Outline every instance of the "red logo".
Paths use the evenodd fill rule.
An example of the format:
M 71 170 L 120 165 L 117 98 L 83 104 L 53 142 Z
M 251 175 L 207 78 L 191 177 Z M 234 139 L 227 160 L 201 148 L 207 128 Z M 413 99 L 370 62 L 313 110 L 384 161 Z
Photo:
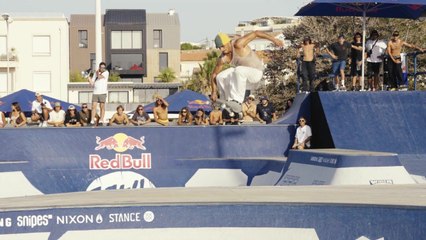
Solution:
M 89 168 L 92 170 L 118 170 L 139 169 L 151 169 L 151 153 L 142 153 L 140 159 L 133 158 L 130 154 L 121 154 L 117 153 L 114 159 L 108 160 L 110 159 L 103 159 L 97 154 L 93 154 L 89 155 Z

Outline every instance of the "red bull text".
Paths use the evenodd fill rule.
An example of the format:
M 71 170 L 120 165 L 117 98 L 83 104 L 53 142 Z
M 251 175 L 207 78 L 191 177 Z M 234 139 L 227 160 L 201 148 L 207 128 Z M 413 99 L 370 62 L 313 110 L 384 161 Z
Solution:
M 92 170 L 117 170 L 140 169 L 151 169 L 151 153 L 142 153 L 140 159 L 133 158 L 130 154 L 120 154 L 116 153 L 114 159 L 108 160 L 110 159 L 102 159 L 100 155 L 96 154 L 89 154 L 89 168 Z

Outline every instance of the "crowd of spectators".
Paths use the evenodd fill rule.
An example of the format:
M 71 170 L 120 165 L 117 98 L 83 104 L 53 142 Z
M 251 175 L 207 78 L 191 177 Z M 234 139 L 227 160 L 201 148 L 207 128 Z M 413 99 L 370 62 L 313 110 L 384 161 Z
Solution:
M 196 125 L 200 126 L 215 125 L 223 125 L 260 124 L 269 124 L 276 120 L 276 113 L 274 108 L 266 96 L 260 97 L 257 105 L 255 95 L 250 95 L 243 104 L 241 113 L 234 112 L 224 104 L 214 103 L 211 113 L 207 112 L 202 108 L 197 109 L 195 112 L 191 112 L 189 107 L 183 107 L 180 111 L 177 120 L 173 120 L 169 119 L 168 105 L 167 101 L 160 96 L 155 96 L 155 106 L 153 109 L 153 118 L 151 118 L 142 105 L 138 105 L 133 114 L 129 116 L 125 113 L 124 106 L 119 105 L 107 124 L 100 123 L 100 116 L 96 113 L 93 114 L 87 103 L 83 103 L 80 107 L 82 109 L 78 112 L 76 106 L 70 104 L 65 110 L 59 101 L 51 104 L 40 94 L 36 92 L 35 99 L 32 103 L 31 116 L 27 119 L 18 102 L 11 103 L 11 112 L 7 117 L 4 112 L 0 112 L 0 128 L 9 127 L 17 128 L 29 126 L 50 127 L 77 127 L 100 126 L 133 126 L 154 125 L 167 126 L 171 124 L 182 126 Z M 95 115 L 95 119 L 91 118 Z

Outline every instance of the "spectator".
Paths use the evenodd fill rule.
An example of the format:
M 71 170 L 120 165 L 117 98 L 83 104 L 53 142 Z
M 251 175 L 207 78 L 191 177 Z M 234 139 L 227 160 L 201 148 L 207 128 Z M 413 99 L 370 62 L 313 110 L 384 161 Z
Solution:
M 117 112 L 113 115 L 109 121 L 109 125 L 111 126 L 116 125 L 127 125 L 129 122 L 128 116 L 124 113 L 124 108 L 122 105 L 118 105 L 116 109 Z
M 353 42 L 350 44 L 352 45 L 351 52 L 351 59 L 350 57 L 351 63 L 351 70 L 352 82 L 352 86 L 351 90 L 354 91 L 358 88 L 356 88 L 357 81 L 359 84 L 362 71 L 361 72 L 362 66 L 362 59 L 363 55 L 362 46 L 362 34 L 358 32 L 356 33 L 355 33 Z
M 67 112 L 65 116 L 65 122 L 64 122 L 66 127 L 79 127 L 81 126 L 80 122 L 80 118 L 78 112 L 76 112 L 76 109 L 74 105 L 70 105 L 68 108 Z
M 276 120 L 276 113 L 275 109 L 272 104 L 269 103 L 269 99 L 265 96 L 264 95 L 261 99 L 261 104 L 260 102 L 257 106 L 257 113 L 256 118 L 260 121 L 258 122 L 269 124 Z
M 99 125 L 103 125 L 104 118 L 105 112 L 105 105 L 107 93 L 107 86 L 109 77 L 109 73 L 107 69 L 106 68 L 106 63 L 102 61 L 99 65 L 99 69 L 95 72 L 94 80 L 89 75 L 88 80 L 91 85 L 94 88 L 92 98 L 92 113 L 91 120 L 90 124 L 93 125 L 95 124 L 94 119 L 95 121 L 95 115 L 97 111 L 97 105 L 99 102 L 100 110 L 100 114 Z
M 63 110 L 62 109 L 60 102 L 56 102 L 54 106 L 54 110 L 49 113 L 49 116 L 48 125 L 55 127 L 64 127 L 65 115 L 65 111 Z
M 293 149 L 297 149 L 302 150 L 311 147 L 310 142 L 312 136 L 312 132 L 310 127 L 307 125 L 306 120 L 303 116 L 299 120 L 299 126 L 296 131 L 295 140 L 295 141 L 292 147 Z
M 423 49 L 416 46 L 408 43 L 404 41 L 399 38 L 399 33 L 398 31 L 394 31 L 391 39 L 388 43 L 387 52 L 388 50 L 389 58 L 389 62 L 388 67 L 390 75 L 390 90 L 393 91 L 397 90 L 398 86 L 398 85 L 403 83 L 403 80 L 401 64 L 402 64 L 401 59 L 401 53 L 402 47 L 406 46 L 407 47 L 416 49 L 419 51 L 424 51 Z
M 386 51 L 387 45 L 384 40 L 379 40 L 379 34 L 377 30 L 372 30 L 369 39 L 366 43 L 367 61 L 367 66 L 368 86 L 367 90 L 378 90 L 379 84 L 379 75 L 383 60 Z
M 6 125 L 7 124 L 6 121 L 4 113 L 0 111 L 0 128 L 4 128 Z
M 32 110 L 31 108 L 32 114 L 31 119 L 34 123 L 40 121 L 39 127 L 47 127 L 47 123 L 49 116 L 49 112 L 53 110 L 52 109 L 51 105 L 48 100 L 43 99 L 43 97 L 40 93 L 36 93 L 35 95 L 36 99 L 32 102 Z
M 83 126 L 89 126 L 91 121 L 92 115 L 92 110 L 87 107 L 89 106 L 85 103 L 83 103 L 81 107 L 81 111 L 79 112 L 80 120 L 80 124 Z M 99 124 L 99 120 L 100 118 L 98 114 L 96 112 L 95 116 L 94 123 L 96 126 Z
M 156 99 L 155 106 L 153 109 L 154 114 L 154 118 L 155 122 L 163 126 L 167 126 L 169 124 L 168 115 L 168 108 L 169 104 L 159 95 L 158 95 L 154 98 Z
M 288 99 L 286 102 L 284 109 L 286 113 L 289 109 L 290 109 L 292 105 L 294 100 L 292 99 Z
M 150 122 L 150 118 L 148 114 L 144 111 L 144 107 L 142 105 L 138 105 L 132 117 L 132 119 L 130 119 L 130 122 L 134 124 L 136 126 L 144 125 Z
M 243 103 L 242 108 L 243 118 L 244 122 L 253 122 L 253 121 L 256 117 L 256 104 L 254 103 L 255 97 L 254 95 L 249 95 L 249 96 L 245 102 Z
M 22 111 L 20 106 L 18 102 L 13 102 L 11 106 L 11 110 L 12 110 L 9 117 L 11 126 L 17 128 L 26 126 L 27 120 L 25 115 Z
M 327 48 L 326 47 L 326 52 L 330 55 L 333 60 L 332 61 L 332 71 L 335 77 L 335 82 L 336 88 L 339 92 L 340 89 L 345 90 L 345 73 L 346 61 L 347 59 L 352 46 L 349 42 L 345 41 L 344 35 L 340 35 L 338 38 L 337 42 L 336 42 L 332 44 Z M 341 86 L 339 80 L 339 79 L 339 75 L 341 79 Z
M 222 125 L 223 123 L 222 115 L 222 111 L 220 109 L 220 105 L 216 103 L 214 104 L 213 105 L 214 109 L 213 110 L 210 114 L 209 118 L 210 124 L 211 125 Z
M 222 119 L 224 124 L 227 125 L 239 125 L 239 115 L 228 108 L 227 108 L 225 104 L 222 104 L 221 109 L 222 107 Z
M 198 108 L 200 109 L 197 109 L 194 119 L 194 125 L 209 125 L 209 121 L 207 117 L 206 116 L 205 112 L 202 108 Z
M 193 117 L 191 113 L 188 108 L 189 107 L 183 107 L 179 113 L 178 121 L 177 124 L 180 125 L 192 125 L 193 121 Z
M 302 61 L 302 76 L 303 82 L 302 87 L 302 91 L 311 91 L 311 93 L 314 89 L 315 71 L 315 53 L 317 49 L 312 41 L 310 37 L 305 37 L 303 40 L 303 44 L 299 50 L 299 54 L 301 53 L 303 58 Z

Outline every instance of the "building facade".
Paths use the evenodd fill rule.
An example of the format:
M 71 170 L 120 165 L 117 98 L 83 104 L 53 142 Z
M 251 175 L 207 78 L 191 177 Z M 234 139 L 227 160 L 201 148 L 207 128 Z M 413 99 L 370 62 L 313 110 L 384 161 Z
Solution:
M 120 82 L 108 84 L 108 103 L 107 108 L 112 111 L 116 105 L 123 104 L 131 108 L 138 104 L 145 104 L 153 101 L 152 96 L 157 93 L 165 97 L 176 92 L 181 85 L 179 80 L 180 68 L 180 25 L 178 15 L 171 11 L 167 13 L 147 13 L 142 9 L 135 9 L 129 10 L 122 9 L 118 10 L 107 10 L 104 16 L 102 36 L 104 44 L 103 49 L 105 61 L 111 73 L 120 74 Z M 92 65 L 95 60 L 95 15 L 71 15 L 70 30 L 70 45 L 71 54 L 70 67 L 72 72 L 77 73 L 97 68 Z M 68 84 L 69 98 L 70 102 L 79 104 L 91 101 L 92 89 L 87 82 Z M 169 83 L 160 83 L 158 77 L 160 70 L 170 67 L 176 74 L 176 81 Z
M 69 26 L 66 17 L 62 14 L 45 14 L 22 14 L 18 15 L 10 14 L 11 19 L 8 23 L 9 31 L 7 31 L 7 25 L 5 21 L 0 21 L 0 97 L 22 89 L 26 89 L 38 92 L 56 98 L 67 101 L 67 85 L 69 81 Z M 9 58 L 6 57 L 8 52 Z

